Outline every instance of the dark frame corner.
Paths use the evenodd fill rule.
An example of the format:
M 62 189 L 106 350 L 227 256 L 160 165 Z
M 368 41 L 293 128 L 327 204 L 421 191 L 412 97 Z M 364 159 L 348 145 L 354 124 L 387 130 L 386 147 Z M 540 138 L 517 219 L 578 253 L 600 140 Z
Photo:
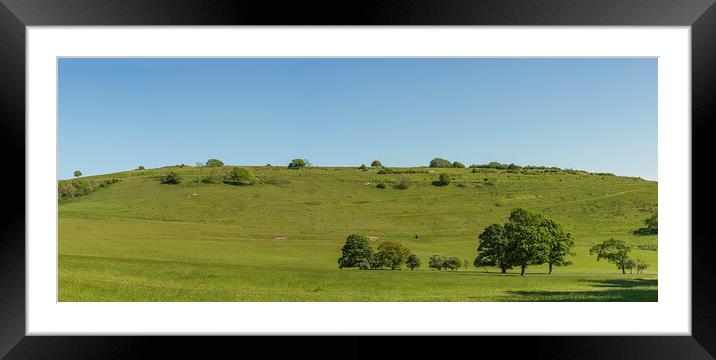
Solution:
M 712 134 L 710 122 L 716 115 L 716 9 L 713 0 L 551 0 L 536 2 L 530 0 L 434 1 L 389 0 L 380 2 L 350 0 L 289 2 L 278 7 L 274 2 L 209 0 L 62 0 L 0 0 L 0 118 L 3 154 L 25 159 L 25 32 L 26 26 L 119 25 L 522 25 L 617 26 L 691 26 L 692 86 L 692 164 L 708 164 L 706 144 Z M 514 349 L 507 357 L 548 355 L 552 358 L 708 359 L 716 357 L 716 284 L 713 280 L 716 268 L 710 258 L 716 251 L 716 243 L 708 238 L 704 224 L 709 213 L 702 211 L 713 197 L 706 184 L 706 167 L 692 167 L 692 205 L 692 311 L 692 336 L 578 337 L 461 337 L 456 340 L 441 338 L 444 346 L 429 346 L 435 350 L 416 348 L 420 355 L 452 349 L 473 351 L 488 354 L 478 349 L 480 345 L 494 346 L 501 343 Z M 4 193 L 6 214 L 2 219 L 0 246 L 0 358 L 130 358 L 151 353 L 166 355 L 172 352 L 187 356 L 187 347 L 198 342 L 197 338 L 187 337 L 179 347 L 174 339 L 162 337 L 50 337 L 25 335 L 25 173 L 6 177 L 5 183 L 11 191 Z M 384 338 L 336 338 L 331 344 L 353 353 L 351 357 L 370 356 L 372 347 L 392 341 Z M 310 346 L 327 343 L 301 338 L 273 340 L 267 349 L 288 355 L 316 351 Z M 239 352 L 236 338 L 204 338 L 202 348 L 210 353 L 228 348 Z

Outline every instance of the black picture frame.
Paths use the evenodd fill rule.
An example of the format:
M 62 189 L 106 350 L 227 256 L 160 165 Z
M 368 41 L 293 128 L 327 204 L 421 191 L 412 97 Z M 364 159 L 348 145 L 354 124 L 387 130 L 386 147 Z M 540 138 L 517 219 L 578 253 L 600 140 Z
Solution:
M 716 354 L 716 281 L 716 266 L 711 258 L 716 252 L 716 244 L 707 235 L 707 205 L 713 197 L 707 186 L 708 157 L 707 142 L 713 133 L 709 125 L 716 113 L 716 7 L 713 0 L 668 1 L 664 0 L 475 0 L 294 1 L 280 4 L 270 1 L 191 0 L 183 1 L 149 0 L 0 0 L 0 129 L 2 149 L 7 158 L 3 195 L 5 215 L 1 217 L 0 264 L 0 355 L 12 359 L 61 358 L 129 358 L 176 354 L 186 357 L 199 350 L 203 358 L 228 350 L 230 354 L 245 353 L 243 346 L 262 344 L 253 337 L 239 345 L 236 338 L 185 337 L 179 340 L 169 337 L 25 336 L 25 310 L 25 174 L 16 163 L 25 158 L 25 33 L 26 26 L 179 25 L 532 25 L 589 26 L 691 26 L 692 114 L 692 174 L 692 233 L 692 336 L 664 336 L 476 337 L 442 338 L 440 347 L 418 339 L 419 346 L 396 346 L 402 358 L 413 352 L 422 356 L 462 350 L 480 356 L 514 357 L 644 359 L 710 359 Z M 272 337 L 265 345 L 270 357 L 304 355 L 316 356 L 331 348 L 341 348 L 341 358 L 375 356 L 375 347 L 395 344 L 396 338 L 351 337 L 331 339 L 285 338 Z M 503 349 L 505 355 L 488 355 L 493 349 Z

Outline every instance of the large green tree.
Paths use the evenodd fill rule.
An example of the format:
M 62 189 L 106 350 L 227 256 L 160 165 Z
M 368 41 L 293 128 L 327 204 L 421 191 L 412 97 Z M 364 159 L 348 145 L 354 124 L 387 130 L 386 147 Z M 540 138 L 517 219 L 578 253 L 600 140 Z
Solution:
M 475 261 L 476 266 L 494 266 L 499 267 L 502 273 L 506 273 L 508 269 L 512 268 L 512 264 L 509 262 L 508 245 L 508 241 L 505 235 L 504 227 L 498 224 L 494 224 L 487 227 L 479 236 L 479 244 L 477 250 L 477 257 Z
M 378 160 L 374 160 L 371 164 L 371 167 L 382 167 L 382 163 Z
M 367 236 L 352 234 L 347 237 L 344 245 L 341 250 L 343 255 L 338 260 L 339 268 L 350 267 L 356 267 L 362 262 L 370 262 L 373 257 L 374 252 L 373 248 L 369 245 Z
M 630 248 L 624 241 L 611 238 L 610 239 L 591 247 L 589 251 L 590 255 L 597 254 L 597 261 L 604 259 L 609 262 L 615 264 L 617 268 L 621 269 L 623 274 L 625 274 L 625 270 L 629 264 L 629 260 Z
M 401 266 L 407 259 L 410 254 L 410 250 L 406 247 L 399 243 L 387 241 L 378 245 L 376 255 L 381 261 L 383 265 L 389 267 L 393 270 L 400 268 Z
M 544 229 L 542 227 L 545 219 L 542 215 L 531 212 L 525 209 L 518 208 L 512 211 L 507 223 L 504 225 L 505 235 L 508 240 L 507 253 L 508 251 L 508 262 L 516 266 L 520 266 L 520 276 L 524 275 L 527 266 L 532 265 L 542 264 L 546 262 L 549 250 L 549 246 Z
M 574 256 L 572 249 L 574 246 L 574 241 L 571 234 L 565 231 L 562 225 L 551 219 L 545 219 L 541 225 L 546 240 L 548 244 L 548 249 L 546 261 L 549 267 L 549 274 L 551 274 L 553 270 L 553 266 L 565 266 L 572 265 L 571 261 L 567 260 L 568 255 Z
M 210 159 L 206 161 L 205 166 L 210 167 L 223 167 L 224 165 L 224 164 L 221 160 L 215 159 Z
M 448 160 L 440 158 L 435 158 L 430 161 L 430 162 L 429 166 L 435 168 L 448 168 L 452 167 L 453 163 Z

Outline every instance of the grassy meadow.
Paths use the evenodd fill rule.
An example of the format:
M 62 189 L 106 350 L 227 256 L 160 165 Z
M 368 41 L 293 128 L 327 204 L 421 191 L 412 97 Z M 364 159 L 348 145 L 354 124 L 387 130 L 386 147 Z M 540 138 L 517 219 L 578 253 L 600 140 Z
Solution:
M 278 167 L 248 167 L 261 181 L 255 185 L 204 184 L 198 181 L 213 170 L 205 167 L 172 167 L 132 171 L 81 178 L 86 180 L 121 179 L 86 195 L 59 202 L 59 301 L 657 301 L 657 236 L 632 235 L 657 208 L 657 183 L 636 178 L 580 173 L 550 174 L 532 170 L 521 173 L 498 171 L 472 173 L 470 168 L 411 168 L 420 174 L 379 174 L 377 169 L 318 167 L 295 170 Z M 576 239 L 572 266 L 558 267 L 548 276 L 547 265 L 530 266 L 522 278 L 517 268 L 500 275 L 499 269 L 472 267 L 478 243 L 477 237 L 487 225 L 505 222 L 511 210 L 518 207 L 534 210 L 560 222 Z M 347 234 L 368 235 L 374 248 L 384 241 L 400 242 L 421 258 L 422 266 L 415 270 L 378 270 L 338 269 L 337 261 Z M 615 266 L 588 254 L 590 245 L 614 237 L 632 245 L 632 258 L 645 260 L 650 266 L 643 274 L 622 274 Z M 470 268 L 453 271 L 438 271 L 428 268 L 428 257 L 434 253 L 469 260 Z M 176 185 L 160 184 L 160 178 L 171 170 L 183 175 L 183 182 Z M 455 178 L 447 187 L 430 185 L 444 171 Z M 405 179 L 411 186 L 403 191 L 389 186 Z M 639 246 L 652 246 L 654 250 L 639 250 Z M 388 185 L 384 190 L 375 186 L 380 182 Z

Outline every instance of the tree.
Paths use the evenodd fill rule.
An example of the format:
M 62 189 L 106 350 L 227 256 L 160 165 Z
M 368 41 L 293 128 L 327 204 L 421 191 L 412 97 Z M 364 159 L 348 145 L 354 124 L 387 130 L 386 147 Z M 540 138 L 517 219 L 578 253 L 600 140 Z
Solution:
M 233 182 L 238 185 L 254 185 L 257 181 L 256 177 L 247 169 L 238 167 L 234 167 L 231 171 L 229 175 L 229 179 Z
M 382 167 L 382 163 L 378 160 L 374 160 L 371 164 L 370 166 L 373 167 Z
M 548 251 L 546 261 L 549 266 L 549 274 L 551 274 L 553 270 L 553 266 L 565 266 L 572 265 L 572 262 L 566 259 L 567 255 L 575 256 L 575 254 L 571 250 L 574 246 L 574 241 L 571 234 L 565 231 L 562 225 L 550 219 L 545 219 L 541 225 L 546 234 L 545 234 L 548 244 Z
M 465 165 L 463 163 L 455 161 L 455 162 L 452 163 L 452 167 L 455 168 L 465 168 Z
M 613 263 L 625 274 L 626 265 L 629 259 L 630 247 L 623 241 L 611 238 L 610 239 L 591 247 L 589 251 L 590 255 L 597 254 L 597 261 L 604 259 L 611 263 Z
M 291 169 L 298 169 L 303 168 L 307 166 L 307 162 L 303 159 L 293 159 L 290 164 L 289 162 L 288 168 Z
M 172 171 L 162 178 L 161 183 L 166 184 L 177 184 L 181 183 L 182 179 L 181 175 L 177 173 Z
M 137 170 L 145 170 L 145 167 L 140 165 L 140 166 L 137 167 Z
M 75 178 L 76 177 L 82 176 L 82 172 L 79 170 L 75 170 L 73 174 Z
M 444 263 L 444 267 L 451 270 L 458 270 L 462 265 L 462 261 L 457 257 L 452 256 L 445 259 Z
M 508 247 L 508 240 L 505 235 L 504 227 L 498 224 L 494 224 L 485 228 L 483 232 L 478 237 L 480 241 L 477 250 L 477 256 L 474 263 L 476 267 L 495 266 L 499 267 L 502 273 L 506 273 L 507 270 L 513 268 L 509 258 Z
M 509 262 L 516 266 L 520 266 L 521 270 L 520 275 L 523 276 L 527 266 L 532 265 L 542 264 L 546 261 L 549 250 L 549 245 L 542 227 L 544 219 L 541 215 L 533 213 L 524 209 L 519 208 L 512 211 L 507 223 L 504 225 L 505 235 L 508 240 L 507 250 Z
M 406 262 L 406 266 L 412 270 L 416 268 L 420 267 L 421 263 L 419 257 L 414 254 L 411 254 L 407 257 Z
M 224 165 L 225 164 L 221 161 L 217 159 L 209 159 L 205 164 L 205 166 L 210 167 L 223 167 Z
M 635 261 L 635 269 L 637 270 L 637 274 L 643 274 L 643 271 L 647 269 L 649 266 L 648 264 L 643 261 L 639 259 Z
M 382 263 L 393 270 L 398 269 L 406 260 L 410 254 L 410 250 L 406 247 L 399 243 L 387 241 L 378 245 L 376 256 L 380 258 Z
M 522 167 L 513 163 L 512 163 L 507 166 L 507 169 L 512 170 L 520 170 Z
M 656 234 L 657 232 L 658 234 L 658 213 L 645 220 L 645 224 L 647 229 L 651 232 Z
M 338 260 L 339 268 L 350 267 L 356 267 L 362 262 L 370 263 L 374 253 L 373 249 L 369 244 L 366 236 L 353 234 L 347 237 L 344 245 L 341 250 L 343 255 Z
M 452 163 L 448 160 L 440 158 L 435 158 L 430 161 L 430 163 L 429 167 L 438 168 L 447 168 L 452 167 Z
M 429 259 L 429 266 L 430 268 L 434 268 L 438 270 L 442 270 L 444 267 L 444 265 L 446 258 L 440 255 L 434 254 Z

